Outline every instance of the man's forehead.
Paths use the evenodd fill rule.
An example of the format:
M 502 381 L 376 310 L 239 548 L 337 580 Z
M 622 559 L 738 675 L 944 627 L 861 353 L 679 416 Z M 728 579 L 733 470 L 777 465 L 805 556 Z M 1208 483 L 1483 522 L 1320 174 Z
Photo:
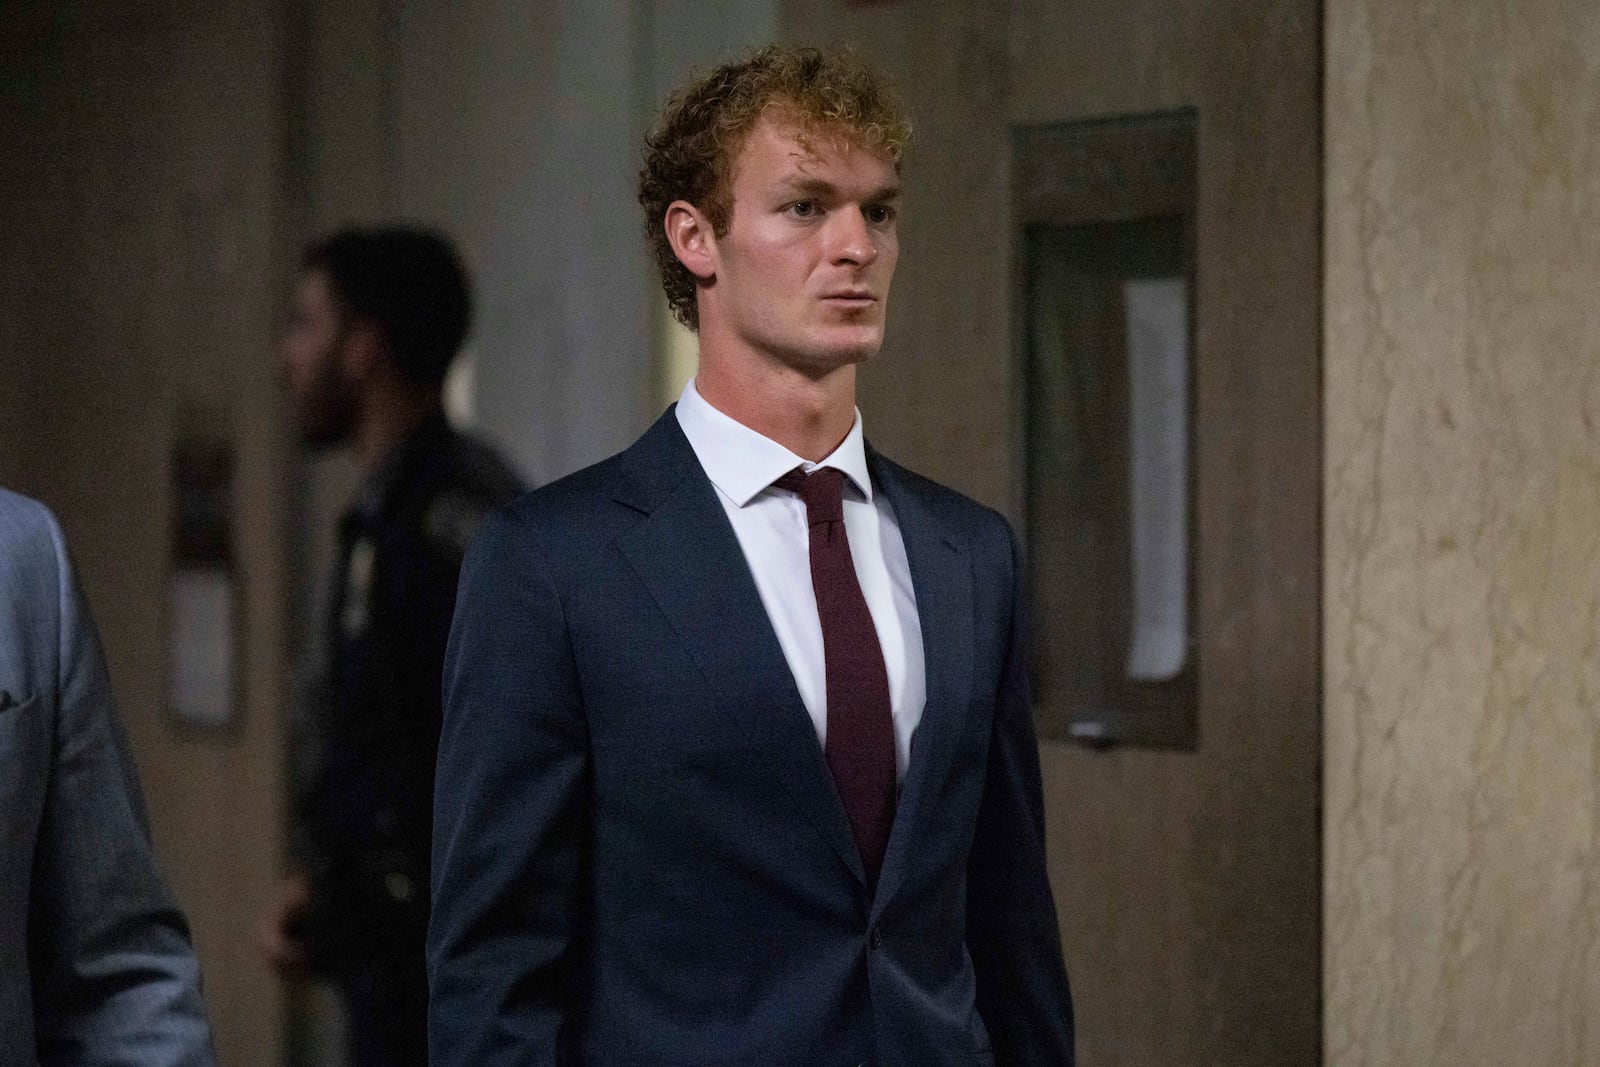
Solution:
M 804 175 L 829 162 L 852 157 L 859 153 L 876 159 L 897 173 L 898 169 L 888 151 L 877 145 L 869 144 L 860 131 L 845 123 L 813 120 L 786 105 L 767 109 L 760 117 L 739 146 L 732 161 L 734 172 L 756 145 L 780 148 L 783 159 L 796 175 Z

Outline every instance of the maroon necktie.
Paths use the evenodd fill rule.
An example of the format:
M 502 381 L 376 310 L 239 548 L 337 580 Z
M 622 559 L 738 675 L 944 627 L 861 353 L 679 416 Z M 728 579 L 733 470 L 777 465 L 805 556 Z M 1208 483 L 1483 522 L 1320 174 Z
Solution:
M 809 555 L 824 644 L 826 684 L 826 758 L 849 819 L 871 885 L 876 885 L 894 816 L 896 789 L 896 760 L 890 698 L 885 665 L 877 634 L 854 568 L 843 519 L 842 498 L 843 472 L 832 468 L 818 468 L 809 477 L 796 468 L 775 481 L 775 486 L 798 494 L 805 502 L 809 527 Z

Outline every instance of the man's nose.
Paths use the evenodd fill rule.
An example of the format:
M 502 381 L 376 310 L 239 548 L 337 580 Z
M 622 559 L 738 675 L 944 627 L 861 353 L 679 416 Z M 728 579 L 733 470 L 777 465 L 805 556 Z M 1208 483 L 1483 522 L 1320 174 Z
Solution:
M 869 226 L 859 209 L 837 211 L 830 221 L 830 237 L 834 262 L 853 263 L 859 266 L 867 266 L 878 257 L 878 249 Z

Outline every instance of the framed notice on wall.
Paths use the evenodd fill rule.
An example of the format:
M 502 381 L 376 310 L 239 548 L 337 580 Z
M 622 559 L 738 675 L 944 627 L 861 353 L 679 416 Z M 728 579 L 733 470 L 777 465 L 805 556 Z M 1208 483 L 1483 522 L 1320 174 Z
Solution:
M 179 727 L 208 731 L 229 731 L 239 726 L 239 600 L 234 541 L 234 489 L 235 451 L 227 418 L 214 409 L 197 408 L 181 411 L 169 464 L 173 505 L 171 564 L 166 588 L 167 702 L 170 715 Z
M 1018 357 L 1022 368 L 1029 579 L 1035 637 L 1033 675 L 1040 735 L 1099 747 L 1121 745 L 1192 751 L 1198 743 L 1198 643 L 1194 607 L 1198 558 L 1195 534 L 1194 364 L 1196 121 L 1191 111 L 1017 129 L 1013 136 L 1017 238 Z

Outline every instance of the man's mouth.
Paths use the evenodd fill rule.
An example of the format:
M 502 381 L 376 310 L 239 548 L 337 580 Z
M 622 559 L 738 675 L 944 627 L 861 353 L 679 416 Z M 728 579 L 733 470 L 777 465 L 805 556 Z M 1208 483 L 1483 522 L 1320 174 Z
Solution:
M 870 307 L 878 301 L 876 297 L 869 289 L 843 289 L 824 294 L 823 301 L 833 306 L 849 309 L 858 309 Z

